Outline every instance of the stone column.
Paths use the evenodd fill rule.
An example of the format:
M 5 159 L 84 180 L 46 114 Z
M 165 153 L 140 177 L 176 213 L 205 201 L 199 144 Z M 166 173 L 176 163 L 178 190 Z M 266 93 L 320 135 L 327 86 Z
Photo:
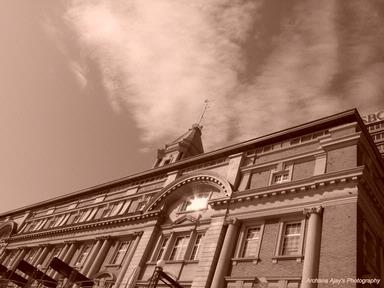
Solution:
M 10 270 L 14 270 L 21 260 L 23 259 L 27 252 L 27 248 L 24 247 L 23 246 L 15 259 L 11 265 L 11 266 Z
M 6 250 L 3 250 L 3 252 L 0 257 L 0 264 L 6 259 L 7 255 Z
M 94 246 L 93 247 L 88 258 L 87 259 L 81 271 L 82 274 L 85 276 L 91 267 L 101 247 L 102 243 L 102 239 L 98 239 Z
M 33 264 L 35 267 L 40 264 L 44 261 L 49 251 L 49 246 L 40 247 L 39 251 L 36 258 L 33 262 Z
M 317 283 L 310 283 L 306 279 L 311 279 L 318 278 L 318 272 L 320 256 L 320 252 L 322 221 L 322 207 L 314 207 L 316 208 L 304 209 L 304 213 L 308 218 L 308 222 L 306 234 L 305 250 L 303 267 L 301 288 L 312 288 L 317 287 Z
M 100 249 L 97 254 L 97 255 L 89 270 L 86 275 L 89 279 L 95 273 L 99 270 L 104 260 L 106 255 L 110 248 L 112 241 L 113 240 L 109 237 L 105 237 L 100 239 L 104 239 L 103 243 Z
M 135 233 L 135 239 L 132 244 L 129 250 L 120 272 L 118 276 L 114 287 L 117 288 L 120 286 L 130 264 L 135 251 L 140 241 L 142 233 Z
M 224 240 L 222 246 L 219 258 L 216 267 L 216 268 L 210 288 L 220 288 L 225 287 L 224 277 L 225 277 L 228 270 L 230 264 L 230 260 L 235 246 L 237 242 L 236 240 L 237 238 L 239 226 L 236 220 L 234 220 L 228 226 Z

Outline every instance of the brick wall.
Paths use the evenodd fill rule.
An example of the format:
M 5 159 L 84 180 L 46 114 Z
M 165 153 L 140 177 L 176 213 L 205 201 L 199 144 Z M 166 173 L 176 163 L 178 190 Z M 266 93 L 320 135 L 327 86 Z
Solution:
M 327 173 L 332 172 L 340 171 L 345 169 L 352 168 L 357 166 L 357 147 L 358 146 L 355 145 L 351 146 L 338 148 L 328 151 L 327 156 L 327 162 L 326 171 Z
M 323 213 L 323 218 L 321 244 L 319 272 L 319 278 L 323 279 L 340 278 L 344 279 L 351 278 L 356 278 L 357 244 L 357 203 L 349 203 L 345 204 L 325 207 Z M 346 284 L 339 284 L 338 287 L 356 287 L 356 284 Z M 324 287 L 328 287 L 328 284 L 319 284 L 319 288 Z
M 312 177 L 314 174 L 315 161 L 314 159 L 310 160 L 306 159 L 308 160 L 295 161 L 293 169 L 292 180 L 293 181 L 299 180 Z
M 233 265 L 230 275 L 232 277 L 265 277 L 301 277 L 302 271 L 302 263 L 298 262 L 294 259 L 280 260 L 276 263 L 272 263 L 272 259 L 276 248 L 278 238 L 279 226 L 279 220 L 273 220 L 267 222 L 264 227 L 264 231 L 260 251 L 260 259 L 258 263 L 248 262 L 239 262 L 235 265 Z

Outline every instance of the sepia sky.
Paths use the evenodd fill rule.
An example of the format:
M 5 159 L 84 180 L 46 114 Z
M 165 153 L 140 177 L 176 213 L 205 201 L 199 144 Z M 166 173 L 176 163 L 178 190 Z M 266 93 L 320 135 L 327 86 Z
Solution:
M 0 213 L 152 168 L 157 148 L 181 134 L 199 119 L 205 99 L 210 102 L 203 122 L 203 141 L 207 151 L 356 107 L 363 114 L 384 110 L 384 2 L 380 0 L 263 0 L 194 0 L 33 0 L 5 0 L 0 3 L 0 194 Z

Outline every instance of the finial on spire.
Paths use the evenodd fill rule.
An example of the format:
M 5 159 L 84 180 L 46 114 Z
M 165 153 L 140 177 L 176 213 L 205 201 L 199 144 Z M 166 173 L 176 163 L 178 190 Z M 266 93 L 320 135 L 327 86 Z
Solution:
M 210 102 L 206 99 L 204 102 L 204 106 L 201 116 L 199 120 L 198 125 L 201 126 L 201 123 L 205 114 L 206 110 L 208 107 L 208 102 Z

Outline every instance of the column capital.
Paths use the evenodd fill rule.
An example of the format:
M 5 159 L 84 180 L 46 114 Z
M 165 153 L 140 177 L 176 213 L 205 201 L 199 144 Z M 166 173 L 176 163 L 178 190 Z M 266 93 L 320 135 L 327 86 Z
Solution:
M 240 221 L 236 218 L 231 218 L 233 219 L 227 219 L 226 223 L 229 225 L 233 225 L 238 226 L 240 225 Z
M 110 240 L 114 238 L 111 236 L 99 236 L 101 237 L 97 237 L 94 239 L 99 240 Z
M 304 208 L 303 210 L 303 214 L 307 217 L 309 217 L 311 213 L 312 214 L 321 214 L 323 210 L 323 207 L 321 206 L 316 206 L 318 207 Z
M 69 244 L 69 245 L 73 244 L 77 244 L 80 242 L 76 240 L 67 240 L 69 241 L 64 241 L 65 244 Z
M 39 244 L 38 247 L 44 248 L 48 248 L 53 246 L 53 245 L 49 243 L 47 244 Z

